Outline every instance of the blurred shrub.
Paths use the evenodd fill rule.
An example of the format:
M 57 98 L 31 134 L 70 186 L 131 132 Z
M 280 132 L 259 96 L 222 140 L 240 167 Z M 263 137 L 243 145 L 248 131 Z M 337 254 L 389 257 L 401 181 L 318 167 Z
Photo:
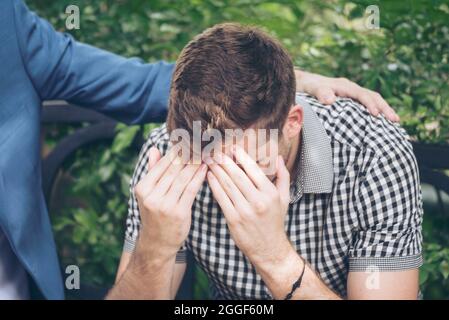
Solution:
M 28 4 L 60 30 L 65 31 L 65 8 L 70 4 L 78 5 L 81 12 L 81 29 L 71 32 L 77 39 L 126 56 L 138 56 L 148 61 L 161 59 L 175 60 L 179 52 L 192 37 L 206 28 L 220 22 L 233 21 L 261 26 L 279 39 L 289 50 L 297 65 L 307 70 L 333 76 L 344 76 L 381 93 L 396 109 L 402 118 L 402 123 L 414 139 L 431 142 L 449 142 L 449 92 L 448 88 L 449 66 L 449 8 L 447 0 L 418 1 L 392 1 L 354 0 L 310 1 L 286 0 L 274 2 L 257 0 L 108 0 L 93 1 L 36 0 Z M 64 208 L 64 215 L 53 218 L 57 241 L 66 251 L 61 252 L 62 259 L 75 259 L 84 266 L 86 280 L 110 285 L 121 249 L 124 218 L 126 214 L 127 184 L 135 159 L 135 151 L 127 147 L 130 137 L 136 133 L 136 128 L 121 127 L 112 148 L 81 151 L 68 169 L 70 176 L 74 177 L 70 191 L 83 201 L 82 206 Z M 428 227 L 433 221 L 429 215 L 425 224 L 426 244 L 426 263 L 421 276 L 425 297 L 449 297 L 447 286 L 448 239 L 434 236 L 448 221 Z M 380 8 L 380 30 L 370 30 L 365 27 L 366 16 L 365 9 L 374 4 Z M 67 250 L 72 253 L 63 255 Z

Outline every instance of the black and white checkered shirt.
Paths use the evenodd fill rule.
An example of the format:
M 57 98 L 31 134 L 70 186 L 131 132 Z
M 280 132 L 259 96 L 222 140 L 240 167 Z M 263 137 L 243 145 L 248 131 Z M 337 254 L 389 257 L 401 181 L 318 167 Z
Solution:
M 340 98 L 331 106 L 324 106 L 311 96 L 298 93 L 297 102 L 304 108 L 304 116 L 298 172 L 292 179 L 290 204 L 285 226 L 287 234 L 301 256 L 307 260 L 331 289 L 345 298 L 348 272 L 397 271 L 421 267 L 422 262 L 422 241 L 421 228 L 423 213 L 417 165 L 407 134 L 398 124 L 394 124 L 382 117 L 377 118 L 370 115 L 364 107 L 350 99 Z M 236 246 L 229 233 L 225 219 L 207 184 L 205 182 L 192 206 L 192 223 L 190 232 L 177 257 L 177 262 L 184 262 L 186 249 L 191 251 L 199 264 L 209 277 L 216 299 L 271 299 L 271 294 L 249 261 Z M 151 133 L 140 154 L 138 163 L 131 182 L 128 218 L 124 250 L 133 251 L 138 236 L 140 220 L 138 207 L 133 188 L 147 172 L 147 152 L 151 146 L 155 146 L 164 154 L 170 146 L 166 125 L 162 126 Z

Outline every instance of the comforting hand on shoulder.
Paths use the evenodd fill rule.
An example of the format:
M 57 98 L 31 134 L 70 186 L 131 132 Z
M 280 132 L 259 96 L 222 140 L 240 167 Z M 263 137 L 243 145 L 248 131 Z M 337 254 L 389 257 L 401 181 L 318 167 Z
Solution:
M 382 97 L 379 93 L 362 87 L 351 81 L 345 78 L 332 78 L 299 70 L 295 70 L 296 82 L 296 90 L 310 94 L 316 97 L 322 104 L 330 104 L 334 103 L 337 96 L 351 98 L 358 101 L 365 106 L 372 115 L 377 116 L 382 113 L 389 121 L 397 122 L 400 120 L 398 115 L 395 112 Z

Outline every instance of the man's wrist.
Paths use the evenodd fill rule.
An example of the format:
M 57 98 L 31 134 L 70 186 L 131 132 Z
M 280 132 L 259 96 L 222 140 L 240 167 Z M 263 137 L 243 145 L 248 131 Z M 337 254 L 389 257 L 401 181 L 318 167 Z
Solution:
M 136 249 L 133 255 L 133 261 L 138 268 L 151 268 L 151 269 L 164 267 L 169 264 L 176 259 L 177 249 L 167 249 L 153 241 L 149 239 L 147 241 L 144 233 L 142 233 L 137 242 Z
M 171 284 L 173 276 L 176 254 L 161 254 L 152 246 L 146 246 L 147 242 L 140 238 L 137 243 L 136 249 L 132 255 L 129 263 L 123 275 L 108 295 L 107 299 L 172 299 Z
M 257 271 L 262 278 L 264 282 L 270 290 L 275 299 L 283 299 L 290 291 L 294 282 L 297 280 L 305 266 L 303 261 L 290 243 L 288 243 L 288 247 L 280 249 L 276 259 L 269 260 L 255 264 L 255 267 Z

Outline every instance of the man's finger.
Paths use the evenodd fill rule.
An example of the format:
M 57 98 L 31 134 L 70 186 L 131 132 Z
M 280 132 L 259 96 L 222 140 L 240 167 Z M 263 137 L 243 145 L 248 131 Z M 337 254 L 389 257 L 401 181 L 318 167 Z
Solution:
M 378 116 L 380 115 L 380 111 L 378 108 L 378 106 L 375 100 L 372 96 L 367 93 L 363 93 L 359 95 L 358 96 L 357 100 L 368 109 L 368 110 L 372 115 L 377 117 Z
M 369 91 L 376 102 L 377 105 L 380 112 L 385 115 L 385 117 L 391 121 L 396 122 L 400 121 L 399 117 L 391 106 L 385 101 L 381 95 L 374 91 L 370 90 Z
M 316 93 L 316 96 L 319 102 L 323 104 L 330 105 L 334 103 L 336 99 L 336 94 L 335 96 L 334 90 L 329 87 L 322 87 L 318 89 Z
M 206 165 L 202 164 L 195 173 L 192 179 L 187 185 L 183 192 L 181 197 L 178 203 L 181 207 L 186 208 L 191 208 L 195 199 L 197 194 L 206 178 L 207 169 Z
M 164 197 L 164 201 L 168 201 L 172 203 L 178 203 L 185 189 L 192 179 L 200 166 L 196 164 L 187 164 L 181 171 L 175 181 L 171 184 L 170 188 Z
M 172 148 L 168 153 L 157 161 L 151 168 L 148 172 L 146 176 L 139 182 L 138 186 L 139 190 L 143 191 L 147 196 L 151 192 L 158 181 L 163 174 L 168 168 L 173 160 L 176 158 L 177 154 Z M 156 155 L 155 151 L 151 151 L 153 156 L 153 152 Z M 151 159 L 150 162 L 155 160 Z
M 259 191 L 254 184 L 246 174 L 231 158 L 226 155 L 218 152 L 215 156 L 216 158 L 217 156 L 222 160 L 217 162 L 217 163 L 229 176 L 248 201 L 252 203 L 259 200 Z
M 222 167 L 215 163 L 210 165 L 209 164 L 209 168 L 212 172 L 220 184 L 223 190 L 225 191 L 229 198 L 237 209 L 249 209 L 249 204 L 239 189 L 229 176 L 223 169 Z
M 153 168 L 160 159 L 161 157 L 160 151 L 155 147 L 154 146 L 149 149 L 148 156 L 149 160 L 148 161 L 148 171 Z
M 237 164 L 240 164 L 243 168 L 245 172 L 259 190 L 265 190 L 267 186 L 271 184 L 271 182 L 257 164 L 241 147 L 237 145 L 233 147 L 233 153 L 236 159 Z
M 163 197 L 167 192 L 172 184 L 177 179 L 180 172 L 185 166 L 184 164 L 173 161 L 168 168 L 164 174 L 156 184 L 149 196 L 151 196 L 155 198 L 155 199 L 159 199 Z
M 239 216 L 239 215 L 225 191 L 221 186 L 219 182 L 213 173 L 210 170 L 207 174 L 207 181 L 216 201 L 217 201 L 227 221 L 235 221 Z
M 351 83 L 350 85 L 346 86 L 340 86 L 337 93 L 340 96 L 348 96 L 353 97 L 366 107 L 370 114 L 374 116 L 378 116 L 379 112 L 376 101 L 373 98 L 368 91 L 355 84 Z
M 150 172 L 160 159 L 161 155 L 159 151 L 156 147 L 150 147 L 149 151 L 147 153 L 147 157 L 148 161 L 147 166 L 147 173 L 138 183 L 135 188 L 136 197 L 137 196 L 144 198 L 149 195 L 152 190 L 148 187 L 148 182 L 146 179 L 148 172 Z
M 278 156 L 277 171 L 276 186 L 281 197 L 281 201 L 287 206 L 290 200 L 290 175 L 288 170 L 285 165 L 285 163 L 282 157 L 283 156 Z

